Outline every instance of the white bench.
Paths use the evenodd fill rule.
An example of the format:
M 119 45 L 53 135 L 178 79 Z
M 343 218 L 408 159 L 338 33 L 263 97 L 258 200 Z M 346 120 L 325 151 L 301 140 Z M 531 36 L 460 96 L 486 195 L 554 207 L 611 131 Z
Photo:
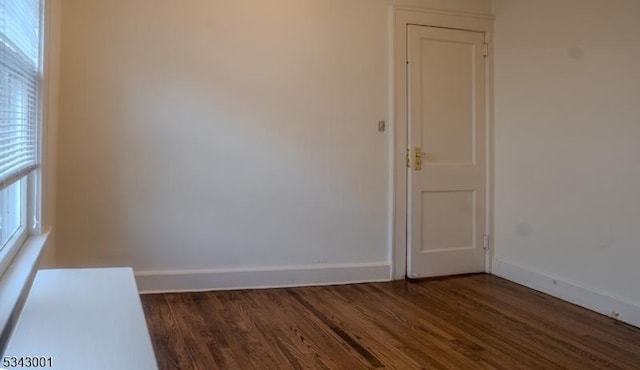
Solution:
M 135 370 L 158 369 L 132 270 L 128 268 L 100 268 L 96 269 L 68 269 L 42 270 L 37 273 L 24 307 L 4 354 L 9 360 L 27 357 L 41 357 L 46 359 L 44 368 L 71 370 L 99 369 L 130 369 Z

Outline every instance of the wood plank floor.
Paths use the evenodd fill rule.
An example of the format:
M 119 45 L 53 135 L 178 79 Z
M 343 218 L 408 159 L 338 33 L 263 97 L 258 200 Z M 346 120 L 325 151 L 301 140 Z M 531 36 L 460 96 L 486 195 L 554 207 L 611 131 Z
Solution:
M 365 369 L 369 368 L 418 369 L 444 368 L 451 369 L 495 368 L 500 369 L 601 369 L 605 368 L 640 369 L 640 329 L 633 327 L 499 278 L 488 275 L 473 275 L 417 282 L 398 282 L 303 288 L 144 295 L 142 300 L 160 369 Z

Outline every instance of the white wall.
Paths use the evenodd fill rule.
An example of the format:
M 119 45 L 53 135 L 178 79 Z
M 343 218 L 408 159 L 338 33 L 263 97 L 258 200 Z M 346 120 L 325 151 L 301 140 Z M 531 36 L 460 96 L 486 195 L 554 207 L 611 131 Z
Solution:
M 640 225 L 640 65 L 640 2 L 633 0 L 495 0 L 495 259 L 546 276 L 640 307 L 640 244 L 638 234 Z
M 187 6 L 173 0 L 65 1 L 63 11 L 62 122 L 60 145 L 59 241 L 62 261 L 71 264 L 132 264 L 138 269 L 192 269 L 385 260 L 386 135 L 376 132 L 376 121 L 386 118 L 386 95 L 385 72 L 385 30 L 375 24 L 385 22 L 383 10 L 362 13 L 357 1 L 339 8 L 336 2 L 239 2 L 193 1 Z M 346 21 L 358 16 L 356 24 Z

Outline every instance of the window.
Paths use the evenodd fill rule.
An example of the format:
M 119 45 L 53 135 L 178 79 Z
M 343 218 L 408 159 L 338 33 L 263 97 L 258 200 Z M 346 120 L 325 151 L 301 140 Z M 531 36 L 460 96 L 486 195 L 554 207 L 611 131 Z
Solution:
M 34 209 L 36 198 L 32 195 L 38 187 L 35 182 L 39 159 L 40 103 L 40 87 L 42 79 L 41 56 L 42 0 L 0 0 L 0 275 L 5 270 L 13 255 L 26 238 L 34 223 Z

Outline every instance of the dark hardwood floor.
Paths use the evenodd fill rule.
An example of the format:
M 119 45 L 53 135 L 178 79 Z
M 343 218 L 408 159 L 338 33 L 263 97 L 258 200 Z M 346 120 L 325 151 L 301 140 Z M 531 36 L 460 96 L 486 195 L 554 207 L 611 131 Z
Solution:
M 640 329 L 625 324 L 499 278 L 488 275 L 473 275 L 434 280 L 282 289 L 143 295 L 142 300 L 160 369 L 355 369 L 378 368 L 406 369 L 435 368 L 461 369 L 484 368 L 513 369 L 600 369 L 607 368 L 640 369 Z

